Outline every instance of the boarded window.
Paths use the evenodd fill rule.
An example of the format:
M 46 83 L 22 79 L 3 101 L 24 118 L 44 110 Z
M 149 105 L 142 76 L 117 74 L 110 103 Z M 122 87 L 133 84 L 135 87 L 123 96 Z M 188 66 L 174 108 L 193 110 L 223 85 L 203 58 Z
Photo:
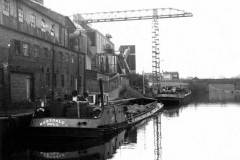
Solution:
M 23 9 L 19 8 L 18 11 L 18 18 L 19 22 L 23 22 L 24 20 L 24 18 Z
M 8 0 L 4 0 L 3 4 L 4 2 L 3 7 L 3 14 L 7 16 L 9 16 L 10 10 L 10 1 Z

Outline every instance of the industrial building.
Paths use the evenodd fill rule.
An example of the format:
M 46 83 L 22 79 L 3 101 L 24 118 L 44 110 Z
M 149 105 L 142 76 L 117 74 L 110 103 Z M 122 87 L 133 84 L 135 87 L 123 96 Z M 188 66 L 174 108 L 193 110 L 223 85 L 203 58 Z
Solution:
M 160 85 L 163 86 L 177 86 L 181 84 L 179 84 L 180 80 L 179 77 L 179 73 L 177 72 L 165 72 L 161 73 L 161 78 L 160 76 L 161 81 Z M 145 73 L 144 75 L 147 80 L 148 80 L 149 86 L 155 85 L 153 83 L 153 77 L 152 73 Z
M 86 69 L 89 70 L 94 70 L 103 73 L 116 73 L 117 63 L 116 57 L 114 51 L 114 47 L 115 49 L 113 42 L 111 42 L 110 37 L 107 36 L 109 35 L 104 35 L 100 32 L 94 29 L 89 30 L 91 31 L 87 31 L 87 34 L 90 41 L 89 50 L 90 50 L 86 57 Z
M 95 29 L 89 29 L 89 27 L 86 31 L 88 39 L 89 39 L 88 51 L 86 57 L 86 66 L 85 75 L 86 81 L 85 85 L 88 92 L 98 92 L 99 88 L 98 79 L 102 78 L 103 82 L 103 87 L 105 92 L 110 92 L 118 88 L 123 83 L 128 83 L 126 82 L 126 78 L 120 76 L 117 69 L 118 65 L 118 58 L 116 54 L 115 53 L 115 47 L 113 43 L 110 38 L 112 37 L 108 34 L 104 36 L 102 33 Z
M 51 10 L 45 7 L 43 0 L 0 0 L 2 8 L 0 11 L 0 102 L 0 111 L 3 107 L 5 109 L 17 107 L 30 105 L 31 106 L 40 99 L 44 99 L 61 100 L 67 95 L 71 94 L 73 90 L 77 90 L 81 95 L 84 91 L 93 92 L 99 92 L 99 86 L 98 81 L 101 77 L 103 81 L 104 92 L 110 92 L 119 88 L 119 86 L 128 84 L 127 78 L 118 73 L 119 62 L 115 51 L 115 47 L 111 39 L 111 34 L 104 35 L 100 32 L 90 27 L 79 26 L 73 23 L 69 18 Z M 135 46 L 131 51 L 135 52 Z M 134 66 L 132 69 L 135 70 Z
M 170 81 L 179 80 L 179 73 L 177 72 L 163 72 L 162 75 L 162 81 Z
M 49 97 L 56 99 L 61 99 L 64 95 L 69 94 L 74 90 L 83 91 L 84 70 L 85 66 L 84 64 L 87 44 L 86 38 L 79 36 L 73 36 L 76 30 L 75 26 L 69 18 L 59 14 L 43 6 L 43 1 L 37 1 L 40 3 L 36 3 L 29 0 L 0 0 L 1 7 L 0 14 L 0 99 L 0 106 L 10 107 L 10 104 L 23 103 L 30 103 L 35 101 L 40 98 Z

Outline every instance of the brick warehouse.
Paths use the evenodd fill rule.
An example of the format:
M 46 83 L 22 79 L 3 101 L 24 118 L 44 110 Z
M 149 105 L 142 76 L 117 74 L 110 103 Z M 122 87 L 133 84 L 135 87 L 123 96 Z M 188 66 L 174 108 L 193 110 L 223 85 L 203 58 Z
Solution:
M 76 89 L 83 93 L 84 67 L 85 54 L 82 49 L 84 44 L 81 36 L 70 38 L 76 29 L 70 19 L 46 8 L 44 6 L 34 3 L 29 0 L 0 0 L 0 73 L 0 106 L 9 106 L 9 104 L 25 102 L 32 102 L 39 98 L 42 98 L 51 95 L 55 98 L 63 98 L 63 94 L 69 94 Z

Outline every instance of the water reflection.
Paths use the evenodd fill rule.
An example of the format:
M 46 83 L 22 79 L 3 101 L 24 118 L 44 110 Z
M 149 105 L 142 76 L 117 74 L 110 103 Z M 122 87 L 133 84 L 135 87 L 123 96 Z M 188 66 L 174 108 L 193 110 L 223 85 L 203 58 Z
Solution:
M 236 124 L 239 120 L 240 108 L 239 104 L 228 103 L 223 105 L 219 104 L 199 104 L 198 107 L 194 107 L 194 105 L 190 105 L 182 110 L 181 111 L 178 117 L 173 118 L 169 119 L 170 118 L 162 116 L 162 134 L 163 158 L 171 160 L 172 159 L 221 159 L 239 159 L 240 157 L 238 150 L 240 146 L 240 127 Z
M 154 137 L 154 156 L 155 154 L 154 160 L 158 160 L 161 159 L 162 150 L 161 139 L 162 138 L 161 135 L 162 137 L 161 132 L 161 114 L 157 116 L 153 119 Z
M 130 129 L 126 132 L 124 139 L 125 138 L 124 140 L 125 144 L 137 143 L 137 130 L 135 127 Z
M 177 106 L 172 106 L 169 108 L 164 110 L 162 114 L 167 117 L 178 117 L 179 116 L 179 112 L 181 112 L 178 110 L 182 109 L 180 108 L 184 106 L 175 105 Z
M 109 140 L 105 141 L 104 141 L 100 144 L 96 145 L 97 141 L 94 146 L 84 148 L 82 145 L 79 146 L 81 146 L 80 148 L 76 147 L 69 151 L 69 147 L 65 148 L 61 147 L 62 148 L 57 147 L 57 149 L 52 148 L 52 151 L 51 149 L 46 151 L 44 148 L 40 148 L 37 150 L 32 150 L 30 151 L 33 157 L 43 159 L 68 159 L 97 160 L 103 160 L 111 158 L 112 156 L 116 151 L 116 149 L 124 143 L 124 139 L 125 131 L 123 131 L 117 135 Z M 82 144 L 82 141 L 79 141 L 79 143 Z
M 0 143 L 0 149 L 1 147 L 0 156 L 0 160 L 19 160 L 23 159 L 28 160 L 43 159 L 75 159 L 100 160 L 111 159 L 121 145 L 126 146 L 137 143 L 137 127 L 141 127 L 147 122 L 145 121 L 140 123 L 136 126 L 123 131 L 115 135 L 110 136 L 106 137 L 102 137 L 97 139 L 88 139 L 60 141 L 52 141 L 52 142 L 43 139 L 39 140 L 24 140 L 19 137 L 21 139 L 15 139 L 14 142 L 16 143 Z M 9 140 L 15 137 L 6 137 L 0 135 L 2 141 L 5 137 Z M 4 148 L 4 150 L 1 149 Z

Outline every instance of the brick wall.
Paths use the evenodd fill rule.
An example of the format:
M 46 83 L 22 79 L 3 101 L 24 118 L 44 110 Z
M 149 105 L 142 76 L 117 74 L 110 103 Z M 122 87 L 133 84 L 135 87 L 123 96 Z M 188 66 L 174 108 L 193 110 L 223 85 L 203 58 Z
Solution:
M 18 74 L 12 73 L 11 76 L 10 80 L 11 84 L 11 100 L 14 102 L 28 101 L 29 100 L 27 96 L 27 92 L 29 92 L 29 94 L 30 96 L 31 88 L 29 88 L 29 91 L 27 87 L 26 80 L 29 79 L 30 81 L 31 77 L 32 76 L 25 74 Z M 28 97 L 30 98 L 32 97 Z
M 10 3 L 10 11 L 9 15 L 3 14 L 0 9 L 0 24 L 7 26 L 7 27 L 17 29 L 15 30 L 20 30 L 24 32 L 50 41 L 54 41 L 54 40 L 67 47 L 68 46 L 67 41 L 68 43 L 68 34 L 67 27 L 65 27 L 65 20 L 66 18 L 62 15 L 59 14 L 44 7 L 31 2 L 28 0 L 21 0 L 23 1 L 15 0 L 11 0 Z M 21 23 L 18 19 L 17 10 L 17 8 L 22 9 L 23 13 L 23 20 Z M 36 22 L 35 27 L 30 26 L 31 21 L 31 17 L 33 14 L 36 18 Z M 52 26 L 54 26 L 54 39 L 51 35 L 52 30 Z M 44 25 L 46 27 L 43 27 L 43 21 L 43 19 L 45 24 Z
M 11 80 L 11 75 L 31 75 L 34 98 L 39 98 L 48 95 L 53 89 L 55 95 L 62 98 L 64 94 L 69 94 L 77 87 L 83 93 L 84 73 L 84 55 L 72 50 L 69 46 L 69 34 L 75 31 L 75 25 L 70 20 L 70 19 L 43 6 L 33 3 L 28 0 L 10 0 L 10 8 L 9 15 L 2 11 L 4 7 L 0 7 L 0 63 L 5 65 L 4 72 L 4 93 L 8 98 L 7 102 L 10 102 L 10 98 L 23 100 L 25 97 L 17 97 L 20 95 L 24 95 L 25 91 L 22 76 L 13 76 L 12 82 Z M 27 44 L 29 47 L 29 55 L 23 54 L 25 49 L 23 44 Z M 19 14 L 22 9 L 23 15 L 23 19 L 19 19 Z M 54 26 L 54 36 L 50 34 L 52 33 L 52 26 Z M 1 6 L 3 6 L 3 0 L 0 0 Z M 32 21 L 35 16 L 35 21 L 34 26 Z M 11 92 L 15 92 L 15 95 L 11 94 Z M 15 46 L 21 46 L 20 48 Z M 77 47 L 78 50 L 81 47 Z
M 70 94 L 74 90 L 74 86 L 72 82 L 70 77 L 80 79 L 78 85 L 82 92 L 83 87 L 84 59 L 84 55 L 78 55 L 78 53 L 72 51 L 62 47 L 54 45 L 43 40 L 22 34 L 5 28 L 0 26 L 0 48 L 4 48 L 0 52 L 0 63 L 9 63 L 9 68 L 10 72 L 19 73 L 29 74 L 33 74 L 34 84 L 34 94 L 36 98 L 46 95 L 50 93 L 52 88 L 52 76 L 53 64 L 52 66 L 53 51 L 54 49 L 54 71 L 56 74 L 57 84 L 55 90 L 57 95 L 63 97 L 64 94 Z M 30 50 L 30 56 L 25 56 L 22 54 L 17 54 L 12 43 L 8 50 L 8 46 L 13 39 L 25 42 L 31 45 L 38 45 L 40 49 L 39 52 L 39 56 L 35 58 L 33 50 Z M 50 85 L 46 85 L 47 74 L 51 75 L 50 76 Z M 62 74 L 64 78 L 64 87 L 61 83 L 61 78 Z M 45 54 L 44 48 L 48 51 Z M 62 53 L 62 55 L 59 54 Z

